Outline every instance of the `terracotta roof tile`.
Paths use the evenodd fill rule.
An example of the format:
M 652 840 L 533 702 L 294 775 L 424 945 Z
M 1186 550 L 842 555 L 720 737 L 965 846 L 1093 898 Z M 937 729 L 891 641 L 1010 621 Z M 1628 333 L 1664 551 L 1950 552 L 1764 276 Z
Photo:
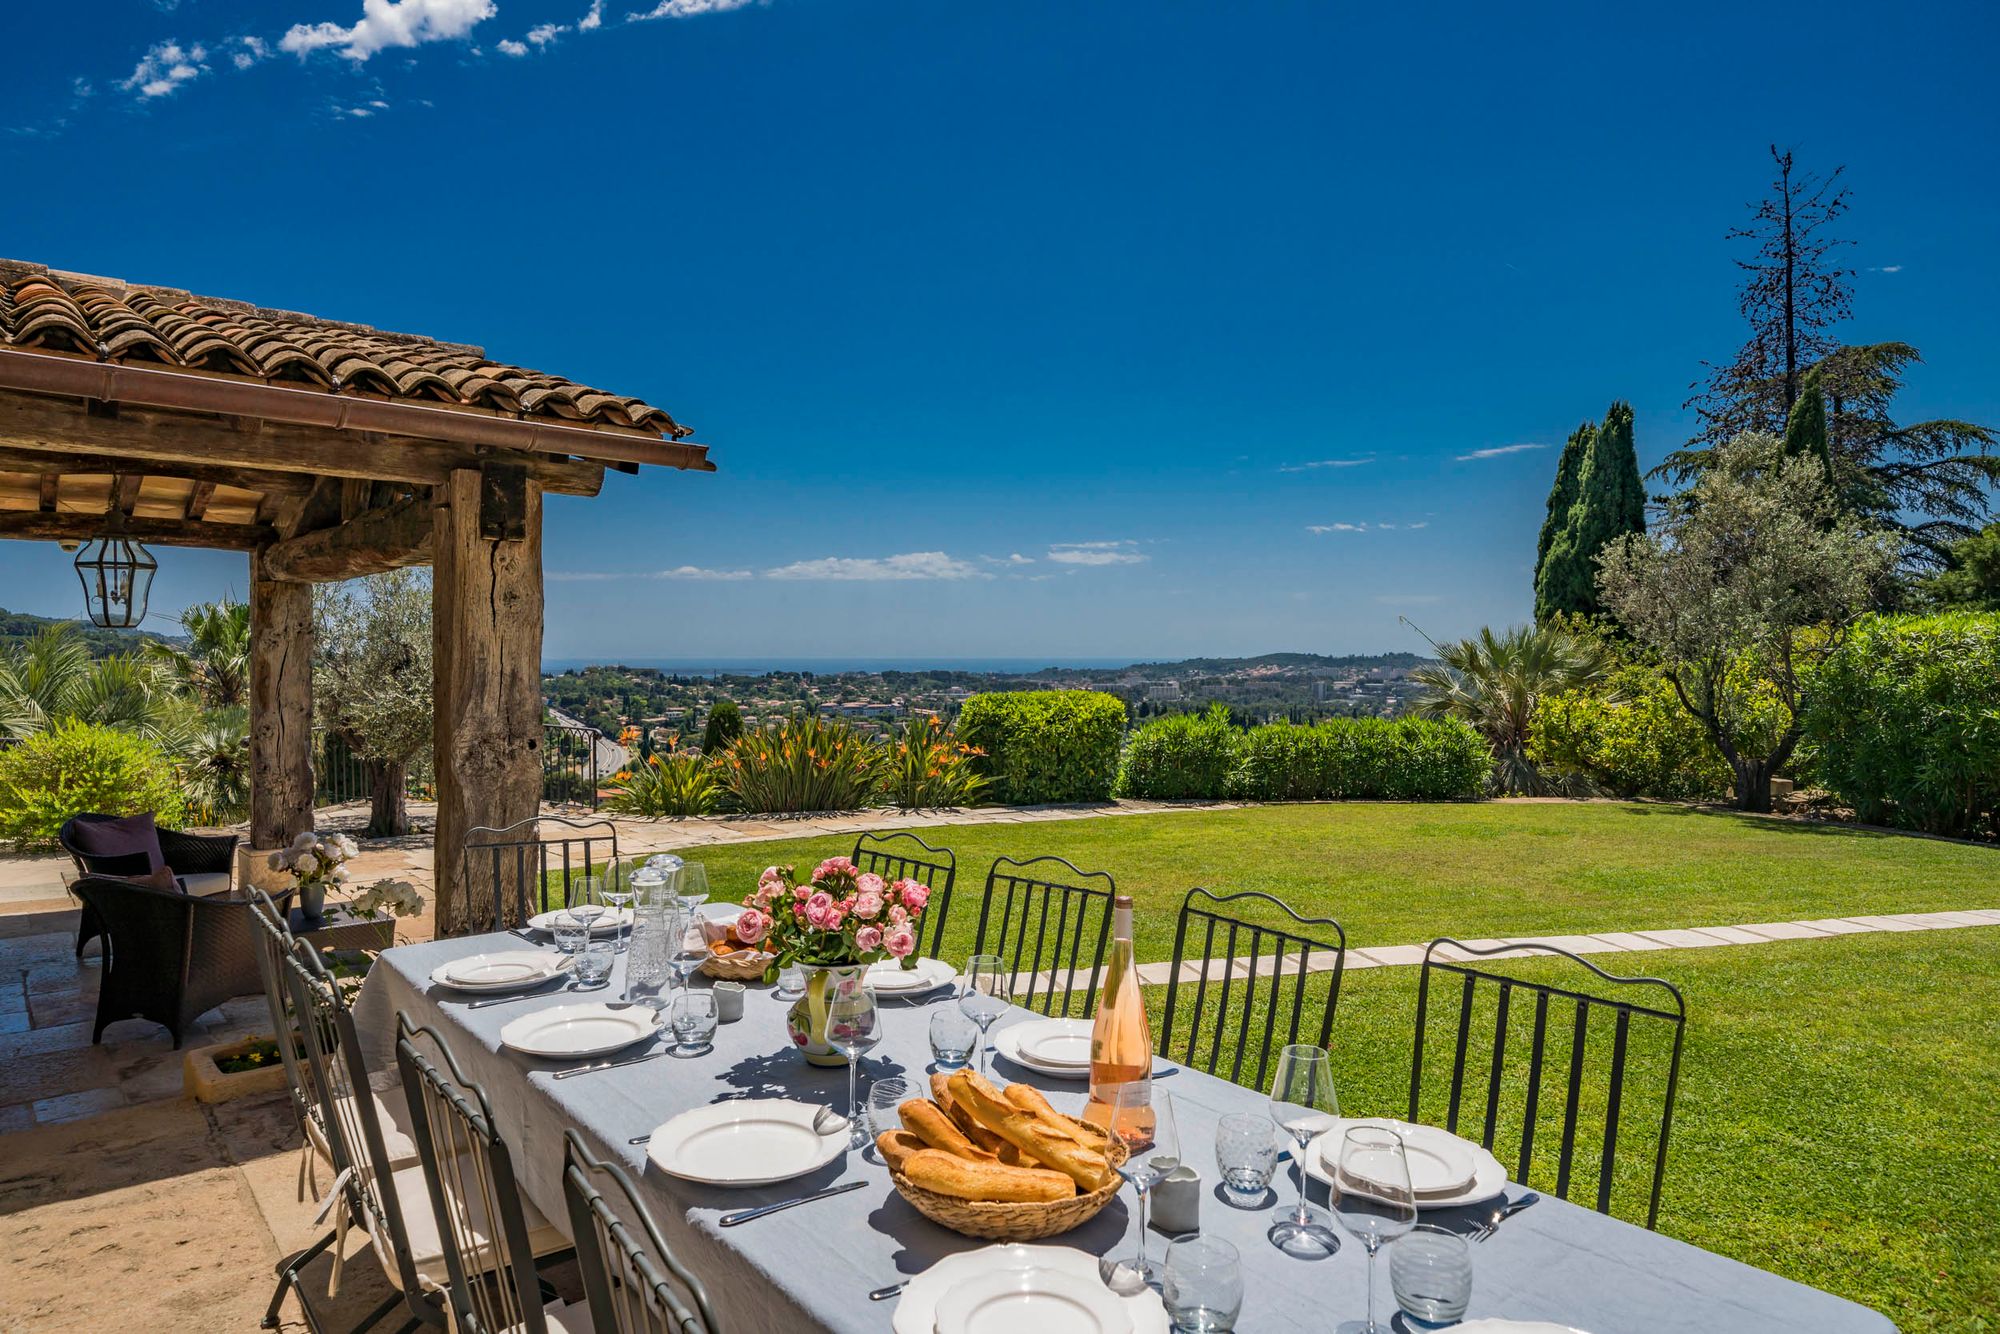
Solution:
M 114 362 L 180 367 L 330 391 L 479 409 L 559 422 L 654 431 L 678 440 L 691 433 L 661 408 L 547 374 L 490 360 L 479 347 L 440 341 L 170 289 L 51 270 L 44 266 L 0 259 L 0 345 L 76 354 Z

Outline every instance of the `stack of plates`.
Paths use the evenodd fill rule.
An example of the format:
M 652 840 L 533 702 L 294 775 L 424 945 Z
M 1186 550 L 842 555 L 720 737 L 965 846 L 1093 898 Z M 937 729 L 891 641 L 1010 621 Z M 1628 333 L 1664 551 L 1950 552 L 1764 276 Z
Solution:
M 612 935 L 633 924 L 634 917 L 633 910 L 629 907 L 603 909 L 591 924 L 591 935 L 596 936 Z M 545 932 L 552 932 L 556 920 L 565 910 L 553 910 L 533 916 L 526 924 L 530 928 Z
M 500 1031 L 502 1045 L 529 1055 L 550 1059 L 573 1059 L 603 1055 L 620 1050 L 657 1033 L 661 1022 L 661 1014 L 643 1005 L 589 1003 L 560 1006 L 515 1018 Z
M 472 955 L 442 964 L 431 973 L 431 981 L 447 988 L 468 992 L 504 992 L 524 989 L 542 984 L 567 970 L 571 961 L 566 957 L 539 950 L 516 950 Z
M 1099 1278 L 1096 1258 L 1073 1248 L 1022 1244 L 1002 1244 L 948 1256 L 909 1281 L 893 1314 L 893 1334 L 1014 1334 L 1019 1330 L 1074 1331 L 1078 1334 L 1168 1334 L 1169 1322 L 1159 1295 L 1150 1289 L 1125 1298 L 1110 1292 Z
M 1067 1079 L 1087 1079 L 1090 1071 L 1092 1023 L 1086 1020 L 1068 1019 L 1043 1019 L 1008 1026 L 995 1035 L 995 1048 L 1010 1062 L 1036 1072 Z
M 911 996 L 928 993 L 953 982 L 958 974 L 952 965 L 933 958 L 918 958 L 912 968 L 904 969 L 901 960 L 891 959 L 880 961 L 870 966 L 865 975 L 866 986 L 882 995 Z
M 654 1129 L 648 1142 L 648 1158 L 661 1172 L 686 1180 L 724 1187 L 748 1187 L 776 1183 L 811 1173 L 840 1157 L 848 1146 L 850 1130 L 845 1119 L 836 1121 L 831 1133 L 821 1134 L 814 1127 L 822 1106 L 786 1099 L 731 1099 L 686 1111 Z
M 1358 1126 L 1392 1130 L 1402 1138 L 1418 1209 L 1452 1207 L 1490 1198 L 1500 1192 L 1508 1180 L 1505 1168 L 1485 1148 L 1438 1128 L 1387 1118 L 1342 1118 L 1313 1140 L 1306 1157 L 1306 1172 L 1315 1179 L 1332 1185 L 1345 1132 Z

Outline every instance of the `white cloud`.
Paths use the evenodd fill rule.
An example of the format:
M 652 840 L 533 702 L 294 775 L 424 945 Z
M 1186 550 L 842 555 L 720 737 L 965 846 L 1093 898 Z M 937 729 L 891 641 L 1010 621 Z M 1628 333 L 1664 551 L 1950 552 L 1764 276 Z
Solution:
M 560 35 L 571 31 L 569 25 L 544 23 L 530 30 L 526 36 L 527 43 L 536 46 L 541 46 L 551 43 Z
M 502 39 L 497 43 L 497 47 L 502 53 L 512 57 L 525 57 L 528 53 L 528 47 L 520 42 L 509 39 Z
M 767 570 L 766 578 L 782 580 L 876 581 L 949 580 L 989 578 L 970 563 L 937 551 L 907 553 L 878 558 L 829 557 L 800 561 Z
M 239 48 L 232 55 L 232 62 L 237 70 L 247 70 L 272 54 L 267 43 L 255 36 L 246 36 L 237 39 L 236 44 Z
M 1328 524 L 1308 525 L 1307 531 L 1314 534 L 1323 534 L 1341 532 L 1362 532 L 1367 530 L 1368 525 L 1342 522 Z
M 1296 473 L 1322 469 L 1340 469 L 1366 465 L 1375 461 L 1374 455 L 1364 457 L 1320 460 L 1310 461 L 1298 464 L 1281 466 L 1279 472 Z
M 628 21 L 636 22 L 663 19 L 674 19 L 695 17 L 707 14 L 729 12 L 749 6 L 755 0 L 660 0 L 651 10 L 643 12 L 632 12 L 627 15 Z
M 606 582 L 638 579 L 643 580 L 688 581 L 734 581 L 751 579 L 753 575 L 749 570 L 723 570 L 684 565 L 655 571 L 621 572 L 551 572 L 546 576 L 550 581 L 569 582 Z
M 1890 265 L 1872 267 L 1867 271 L 1881 273 L 1892 274 L 1902 272 L 1905 266 L 1899 263 Z
M 1129 540 L 1115 540 L 1050 544 L 1045 558 L 1054 563 L 1082 566 L 1105 566 L 1143 563 L 1148 557 L 1132 549 L 1137 544 Z
M 603 16 L 604 0 L 593 0 L 590 9 L 578 22 L 577 27 L 579 31 L 586 32 L 595 30 L 601 26 Z
M 429 42 L 465 38 L 475 26 L 498 12 L 494 0 L 363 0 L 362 17 L 348 28 L 332 22 L 293 25 L 280 42 L 281 50 L 304 57 L 317 50 L 335 48 L 345 57 L 358 63 L 385 49 L 414 47 Z
M 1481 449 L 1457 456 L 1457 461 L 1471 461 L 1495 458 L 1522 452 L 1546 449 L 1547 445 L 1539 443 L 1522 443 Z
M 157 44 L 148 50 L 135 67 L 131 75 L 118 84 L 123 91 L 136 91 L 142 99 L 152 99 L 170 94 L 186 83 L 208 72 L 206 47 L 198 43 L 185 48 L 173 40 Z

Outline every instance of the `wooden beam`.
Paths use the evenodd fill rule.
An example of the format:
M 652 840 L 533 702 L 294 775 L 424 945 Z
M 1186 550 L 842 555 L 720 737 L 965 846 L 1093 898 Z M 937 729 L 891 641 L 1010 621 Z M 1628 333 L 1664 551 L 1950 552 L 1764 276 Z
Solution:
M 142 474 L 125 473 L 115 476 L 110 503 L 110 510 L 120 515 L 130 516 L 137 502 L 144 479 Z
M 260 524 L 230 524 L 137 518 L 126 518 L 121 522 L 124 535 L 150 545 L 210 548 L 228 550 L 252 550 L 276 540 L 277 534 L 271 527 Z M 0 511 L 0 539 L 75 542 L 89 541 L 102 535 L 107 525 L 106 515 L 28 511 Z
M 39 509 L 44 513 L 54 513 L 57 507 L 59 491 L 60 474 L 55 472 L 46 472 L 41 475 L 39 481 Z
M 482 461 L 517 462 L 548 492 L 592 496 L 601 489 L 604 464 L 333 428 L 264 423 L 232 424 L 229 419 L 158 410 L 105 408 L 89 413 L 80 400 L 0 391 L 0 449 L 106 455 L 121 460 L 120 472 L 133 470 L 134 463 L 186 464 L 437 485 L 456 469 L 478 467 Z
M 286 498 L 279 507 L 273 523 L 280 539 L 289 539 L 312 529 L 330 526 L 338 521 L 342 481 L 332 478 L 321 478 L 304 495 Z
M 185 510 L 185 518 L 198 521 L 202 519 L 213 499 L 217 484 L 211 481 L 198 481 L 191 492 Z
M 138 466 L 133 459 L 93 453 L 0 448 L 0 472 L 48 475 L 117 475 L 130 474 L 179 478 L 269 494 L 304 494 L 317 479 L 309 474 L 206 465 L 195 461 L 179 462 L 150 461 Z
M 296 835 L 313 827 L 311 659 L 313 651 L 312 591 L 309 585 L 271 580 L 258 557 L 252 556 L 250 590 L 250 745 L 251 779 L 250 843 L 252 850 L 269 850 L 287 845 Z
M 400 567 L 430 563 L 433 543 L 433 521 L 429 497 L 403 501 L 383 509 L 364 511 L 355 518 L 274 544 L 262 553 L 261 564 L 267 578 L 292 582 L 329 582 L 373 574 Z
M 477 471 L 463 470 L 436 492 L 433 591 L 434 671 L 434 753 L 438 798 L 434 859 L 437 933 L 444 937 L 517 924 L 513 905 L 495 925 L 491 880 L 468 883 L 463 862 L 467 831 L 476 827 L 504 827 L 537 814 L 542 780 L 540 665 L 544 606 L 541 561 L 541 490 L 531 482 L 525 490 L 522 538 L 496 541 L 481 536 L 482 478 Z

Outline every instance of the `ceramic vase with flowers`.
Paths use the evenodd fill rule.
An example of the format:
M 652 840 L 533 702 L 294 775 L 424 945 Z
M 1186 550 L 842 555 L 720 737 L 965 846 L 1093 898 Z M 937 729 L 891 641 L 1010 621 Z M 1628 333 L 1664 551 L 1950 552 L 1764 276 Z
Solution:
M 822 861 L 809 878 L 799 880 L 791 866 L 770 866 L 761 875 L 756 890 L 746 897 L 734 928 L 737 938 L 775 954 L 765 977 L 773 981 L 784 968 L 798 966 L 805 975 L 805 994 L 788 1010 L 787 1025 L 793 1043 L 811 1064 L 833 1067 L 845 1066 L 848 1058 L 827 1041 L 827 1016 L 834 999 L 863 985 L 868 966 L 891 957 L 913 967 L 921 923 L 932 891 L 915 880 L 887 881 L 875 873 L 859 871 L 847 856 Z
M 268 860 L 271 869 L 289 872 L 298 888 L 299 902 L 308 929 L 325 924 L 323 914 L 326 890 L 329 885 L 347 883 L 351 871 L 343 864 L 358 854 L 358 844 L 345 834 L 308 831 L 298 835 L 290 846 L 273 852 Z

